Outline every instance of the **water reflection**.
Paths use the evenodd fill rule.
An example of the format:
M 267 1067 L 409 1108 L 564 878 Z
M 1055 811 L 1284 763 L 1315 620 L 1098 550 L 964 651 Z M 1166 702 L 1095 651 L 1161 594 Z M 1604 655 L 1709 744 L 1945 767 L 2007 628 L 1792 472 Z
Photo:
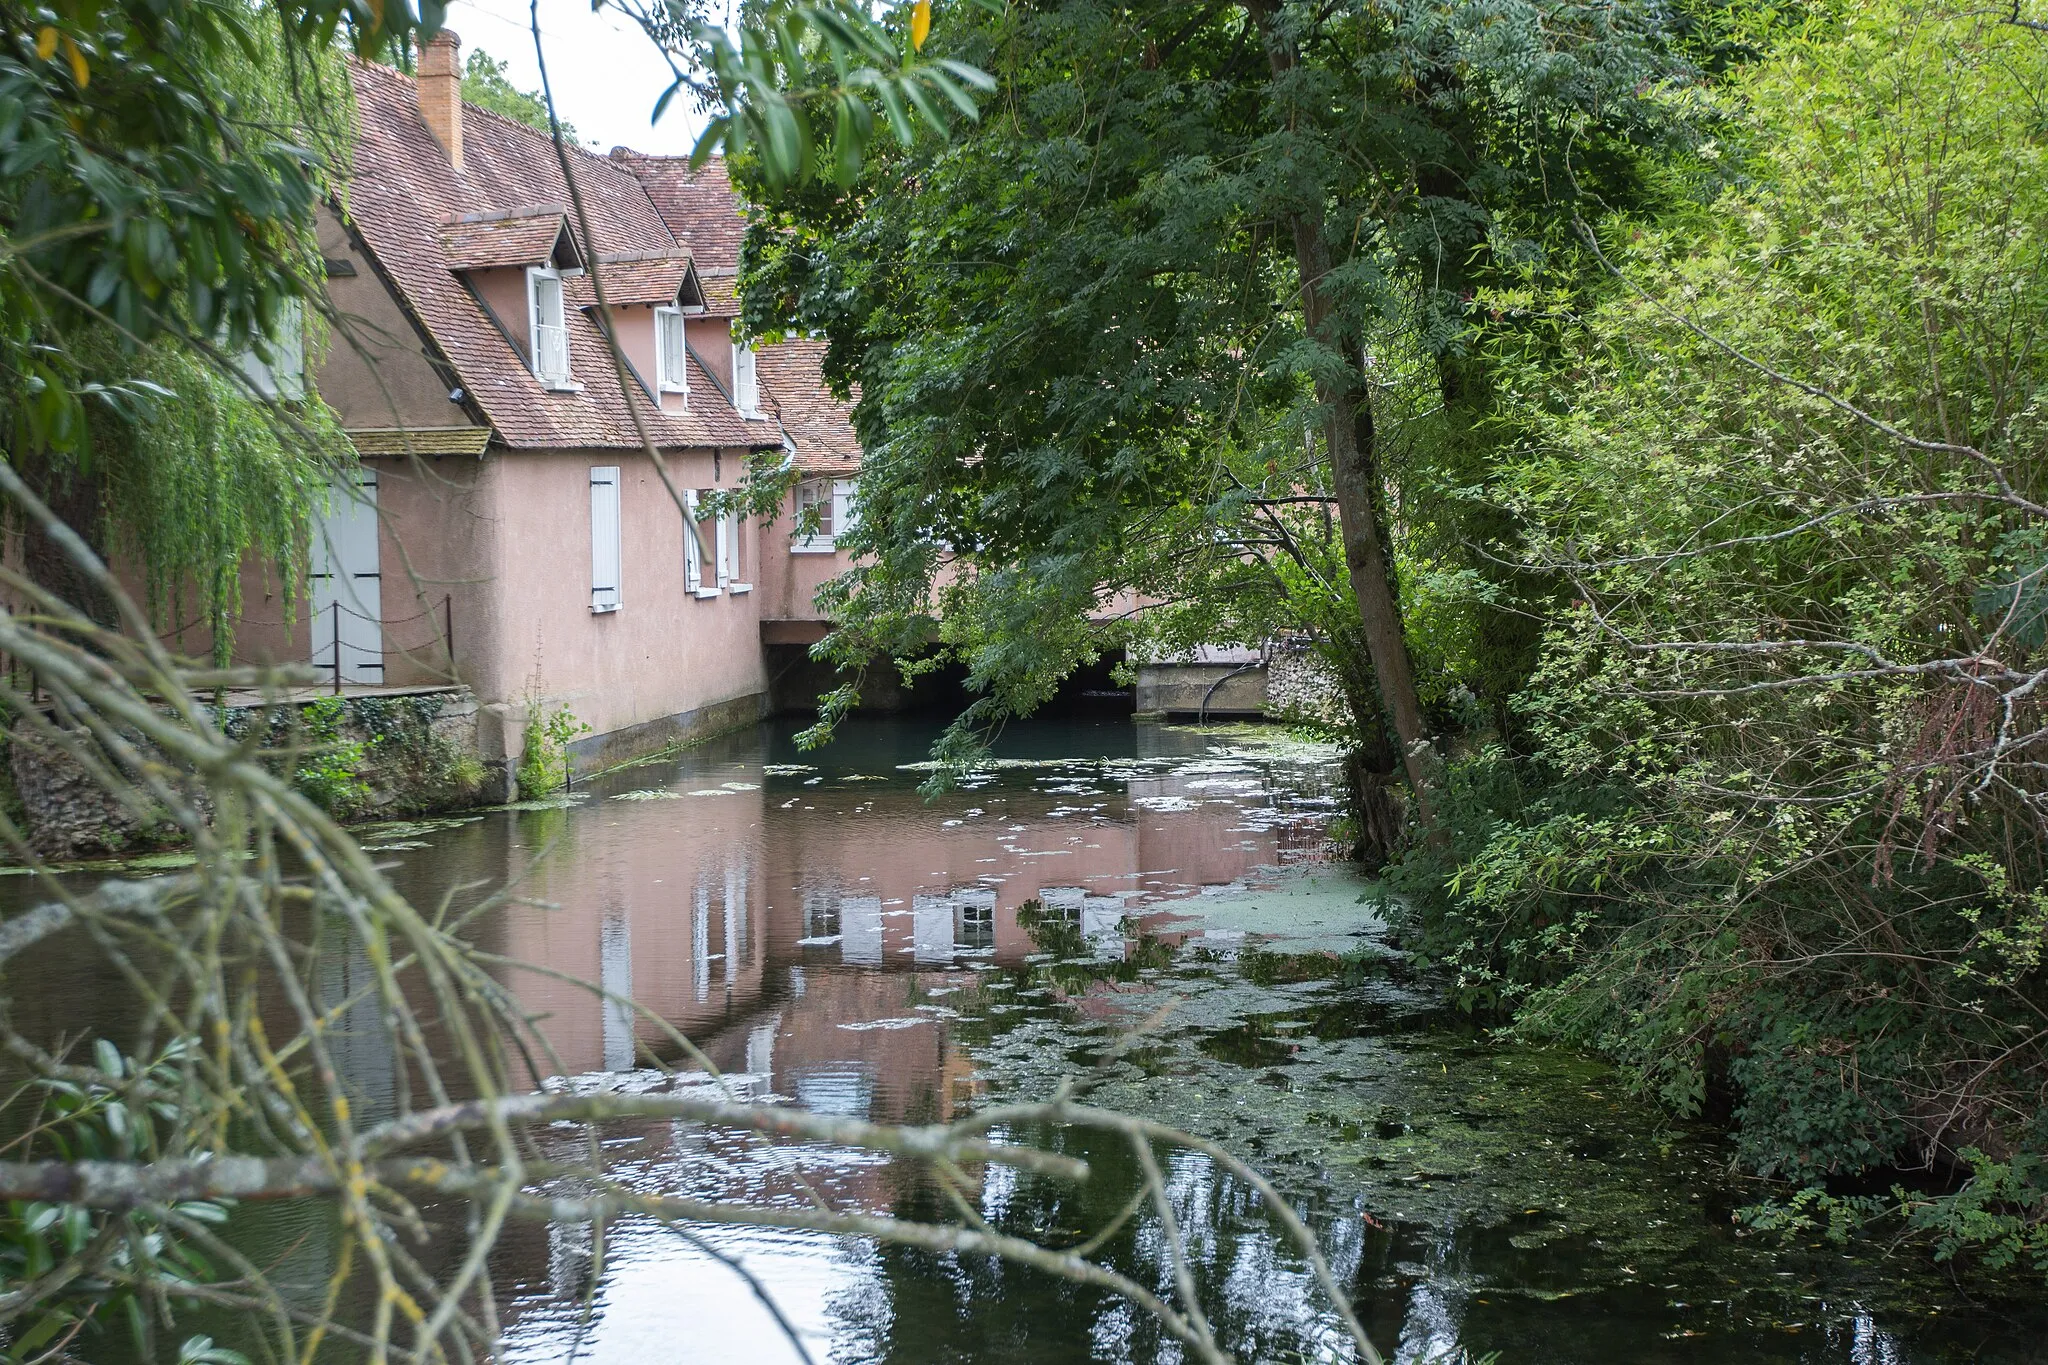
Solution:
M 2048 1359 L 2048 1317 L 1969 1310 L 1937 1287 L 1921 1296 L 1898 1265 L 1867 1272 L 1838 1255 L 1737 1244 L 1714 1186 L 1726 1157 L 1706 1139 L 1663 1136 L 1652 1113 L 1598 1092 L 1605 1074 L 1578 1060 L 1442 1033 L 1427 985 L 1380 975 L 1352 982 L 1265 978 L 1230 965 L 1247 936 L 1180 912 L 1324 857 L 1334 775 L 1323 752 L 1284 739 L 1119 724 L 1020 726 L 1004 737 L 1001 766 L 934 804 L 914 793 L 930 732 L 897 723 L 854 725 L 823 754 L 798 754 L 784 731 L 767 729 L 608 778 L 564 808 L 498 813 L 373 833 L 369 841 L 415 903 L 464 911 L 509 882 L 517 900 L 479 916 L 469 931 L 483 949 L 526 964 L 501 975 L 544 1037 L 549 1086 L 644 1088 L 712 1085 L 673 1034 L 687 1035 L 735 1095 L 883 1122 L 937 1122 L 993 1099 L 1036 1095 L 1107 1055 L 1109 1040 L 1174 999 L 1181 1012 L 1116 1064 L 1103 1098 L 1231 1138 L 1296 1196 L 1389 1358 L 1411 1365 L 1497 1350 L 1513 1362 L 1776 1361 L 1860 1365 Z M 822 1363 L 1179 1361 L 1179 1349 L 1124 1303 L 1009 1266 L 795 1233 L 693 1229 L 762 1280 Z M 743 1281 L 674 1231 L 632 1218 L 607 1226 L 513 1227 L 493 1258 L 511 1362 L 788 1361 L 799 1358 Z M 1205 1160 L 1172 1155 L 1168 1189 L 1206 1300 L 1241 1361 L 1351 1360 L 1299 1256 L 1275 1237 L 1255 1195 Z M 649 1193 L 807 1203 L 920 1217 L 949 1217 L 942 1194 L 914 1173 L 861 1153 L 781 1146 L 650 1120 L 606 1129 L 606 1153 L 624 1180 Z M 1137 1175 L 1120 1143 L 1060 1135 L 1097 1173 L 1085 1187 L 1056 1185 L 1001 1167 L 969 1172 L 967 1194 L 988 1222 L 1060 1245 L 1081 1241 L 1120 1213 Z M 106 1030 L 128 1006 L 54 957 L 45 977 L 12 981 L 18 1015 Z M 333 1047 L 368 1113 L 388 1111 L 396 1084 L 379 1014 L 366 999 L 337 1028 Z M 1164 1289 L 1170 1280 L 1157 1220 L 1140 1216 L 1103 1249 L 1115 1267 Z M 313 1295 L 332 1271 L 331 1240 L 315 1221 L 273 1235 Z M 337 934 L 316 958 L 321 1000 L 346 1002 L 368 976 Z M 566 1159 L 583 1134 L 548 1131 Z
M 418 898 L 437 899 L 451 879 L 518 879 L 521 894 L 546 908 L 514 907 L 479 926 L 492 951 L 603 986 L 602 1000 L 554 976 L 512 971 L 507 984 L 538 1015 L 551 1050 L 567 1071 L 626 1070 L 646 1059 L 679 1060 L 665 1029 L 621 1003 L 626 996 L 703 1046 L 720 1066 L 752 1072 L 750 1047 L 794 1074 L 878 1054 L 909 1069 L 893 1071 L 891 1114 L 946 1074 L 941 1007 L 905 1012 L 903 983 L 835 975 L 843 969 L 970 971 L 1017 965 L 1037 950 L 1017 915 L 1031 901 L 1068 920 L 1106 957 L 1122 954 L 1122 927 L 1133 910 L 1147 910 L 1171 939 L 1170 901 L 1250 879 L 1320 851 L 1328 798 L 1318 764 L 1292 763 L 1277 786 L 1270 765 L 1243 758 L 1188 759 L 1206 746 L 1183 730 L 1104 726 L 1129 751 L 1106 758 L 1019 756 L 950 799 L 930 805 L 913 790 L 917 778 L 857 734 L 829 768 L 758 743 L 728 744 L 667 770 L 637 769 L 585 794 L 577 809 L 479 821 L 438 835 L 430 851 L 402 852 L 394 877 Z M 768 1011 L 779 1020 L 772 1050 L 757 1038 Z M 956 990 L 972 977 L 931 985 Z

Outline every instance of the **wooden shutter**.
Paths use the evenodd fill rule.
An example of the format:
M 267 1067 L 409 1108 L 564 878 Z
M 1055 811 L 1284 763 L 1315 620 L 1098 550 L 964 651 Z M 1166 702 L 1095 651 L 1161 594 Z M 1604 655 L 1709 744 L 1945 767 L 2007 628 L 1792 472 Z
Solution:
M 731 532 L 731 516 L 722 515 L 717 518 L 715 532 L 716 556 L 716 585 L 720 588 L 726 587 L 733 577 L 731 570 L 733 539 Z
M 304 318 L 302 300 L 288 299 L 282 304 L 274 333 L 243 349 L 236 358 L 237 367 L 259 395 L 269 399 L 296 400 L 304 398 Z
M 275 397 L 286 400 L 299 400 L 305 396 L 304 365 L 305 323 L 302 300 L 288 299 L 281 309 L 275 342 L 277 358 L 272 367 Z
M 754 351 L 749 347 L 735 343 L 733 349 L 734 396 L 736 408 L 744 415 L 753 416 L 759 411 L 759 395 Z
M 700 552 L 701 539 L 705 529 L 700 519 L 697 524 L 697 537 L 690 536 L 688 527 L 684 529 L 684 546 L 686 591 L 695 592 L 702 587 L 702 568 Z M 685 497 L 693 519 L 697 518 L 698 498 L 695 490 L 685 490 Z
M 687 392 L 687 354 L 684 316 L 679 310 L 665 309 L 659 312 L 660 373 L 659 384 L 664 391 Z
M 856 494 L 856 481 L 850 479 L 834 480 L 832 487 L 832 529 L 835 539 L 850 531 L 857 513 Z
M 620 484 L 620 467 L 593 467 L 590 471 L 590 486 L 592 566 L 591 608 L 592 612 L 610 612 L 618 609 L 621 601 L 620 585 L 622 562 Z
M 562 281 L 553 274 L 533 270 L 530 274 L 532 317 L 532 344 L 534 371 L 537 377 L 550 384 L 565 384 L 571 379 L 566 335 L 564 298 Z

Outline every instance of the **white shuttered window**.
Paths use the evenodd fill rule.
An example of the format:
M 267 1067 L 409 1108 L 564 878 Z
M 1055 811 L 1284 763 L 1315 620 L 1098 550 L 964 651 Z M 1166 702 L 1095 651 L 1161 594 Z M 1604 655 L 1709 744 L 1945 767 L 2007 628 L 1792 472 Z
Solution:
M 746 522 L 738 512 L 726 514 L 720 523 L 720 583 L 731 593 L 742 594 L 751 590 L 751 583 L 747 581 L 745 545 Z
M 238 356 L 239 367 L 254 389 L 265 398 L 294 401 L 304 398 L 304 317 L 302 300 L 288 298 L 281 306 L 274 334 L 267 338 L 262 349 L 252 346 Z
M 699 497 L 696 490 L 685 490 L 685 497 L 696 525 L 696 536 L 691 536 L 687 527 L 684 531 L 684 562 L 686 591 L 698 596 L 715 595 L 715 590 L 705 591 L 703 583 L 703 559 L 700 546 L 712 535 L 710 526 L 698 516 Z
M 656 309 L 656 326 L 658 385 L 661 391 L 687 394 L 687 351 L 684 314 L 677 308 Z
M 759 393 L 755 354 L 751 347 L 735 343 L 733 349 L 734 404 L 741 415 L 750 419 L 759 417 Z
M 566 388 L 571 386 L 564 292 L 561 278 L 551 269 L 535 267 L 528 270 L 532 363 L 535 376 L 549 387 Z
M 852 527 L 857 516 L 857 482 L 852 479 L 841 479 L 833 482 L 832 491 L 833 531 L 835 538 L 845 535 Z
M 592 467 L 589 475 L 592 566 L 591 611 L 598 613 L 617 611 L 621 600 L 622 537 L 619 467 Z

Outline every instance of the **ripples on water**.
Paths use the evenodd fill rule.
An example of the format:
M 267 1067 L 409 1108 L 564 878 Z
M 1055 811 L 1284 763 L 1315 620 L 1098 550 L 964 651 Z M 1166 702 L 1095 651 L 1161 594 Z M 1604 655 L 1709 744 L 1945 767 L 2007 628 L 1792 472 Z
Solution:
M 1969 1304 L 1911 1258 L 1873 1267 L 1831 1250 L 1761 1246 L 1734 1236 L 1722 1150 L 1623 1098 L 1612 1075 L 1576 1057 L 1502 1046 L 1462 1031 L 1377 943 L 1362 886 L 1326 863 L 1335 774 L 1327 753 L 1273 731 L 1047 723 L 1012 727 L 994 769 L 932 804 L 914 793 L 931 731 L 906 722 L 851 723 L 829 750 L 803 755 L 776 726 L 613 775 L 564 803 L 366 831 L 415 903 L 464 905 L 511 879 L 527 901 L 478 918 L 471 935 L 487 949 L 627 996 L 694 1040 L 738 1093 L 886 1123 L 942 1121 L 992 1099 L 1040 1098 L 1169 1000 L 1179 1003 L 1152 1034 L 1104 1070 L 1096 1098 L 1232 1142 L 1298 1198 L 1391 1360 L 1621 1361 L 2048 1361 L 2048 1315 Z M 698 1229 L 762 1280 L 822 1363 L 1178 1361 L 1179 1350 L 1125 1304 L 1011 1267 L 797 1233 Z M 744 1283 L 665 1229 L 629 1218 L 603 1230 L 575 1227 L 514 1227 L 494 1257 L 511 1362 L 779 1362 L 798 1358 Z M 1351 1360 L 1299 1261 L 1273 1237 L 1251 1194 L 1202 1159 L 1175 1155 L 1168 1180 L 1218 1326 L 1242 1361 Z M 940 1196 L 913 1172 L 858 1153 L 771 1145 L 650 1122 L 608 1128 L 607 1155 L 645 1191 L 748 1198 L 942 1218 Z M 706 1085 L 660 1027 L 555 976 L 516 970 L 505 981 L 541 1023 L 566 1087 Z M 1117 1213 L 1135 1186 L 1131 1155 L 1117 1143 L 1054 1135 L 1097 1171 L 1078 1189 L 993 1167 L 976 1175 L 981 1216 L 1054 1245 L 1082 1240 Z M 1117 1268 L 1167 1291 L 1157 1222 L 1142 1218 L 1105 1251 Z M 342 1048 L 372 1111 L 391 1094 L 370 1020 Z M 56 1021 L 101 984 L 56 978 L 17 992 Z M 1344 978 L 1258 946 L 1277 931 L 1282 951 L 1358 950 Z M 317 1285 L 327 1270 L 304 1228 L 271 1230 Z M 354 972 L 337 961 L 327 988 L 342 999 Z

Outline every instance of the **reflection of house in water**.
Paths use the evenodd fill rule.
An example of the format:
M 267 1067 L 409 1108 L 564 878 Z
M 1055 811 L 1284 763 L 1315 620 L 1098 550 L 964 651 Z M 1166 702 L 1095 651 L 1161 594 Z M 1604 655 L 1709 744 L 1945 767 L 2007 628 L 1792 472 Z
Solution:
M 560 842 L 521 889 L 557 909 L 508 912 L 495 950 L 604 987 L 603 999 L 556 977 L 516 971 L 511 982 L 568 1072 L 624 1071 L 655 1056 L 688 1065 L 660 1021 L 687 1036 L 722 1068 L 815 1108 L 884 1119 L 927 1117 L 907 1109 L 952 1103 L 951 1071 L 969 1075 L 934 1011 L 919 1012 L 920 984 L 939 985 L 976 964 L 1017 964 L 1037 949 L 1017 913 L 1030 900 L 1069 924 L 1102 956 L 1124 952 L 1122 929 L 1131 908 L 1232 884 L 1288 858 L 1285 821 L 1270 819 L 1262 776 L 1248 763 L 1220 759 L 1094 783 L 1008 781 L 977 790 L 964 810 L 940 810 L 902 786 L 819 787 L 767 782 L 757 767 L 730 765 L 697 782 L 696 794 L 595 802 L 561 820 Z M 509 873 L 538 851 L 539 838 L 504 851 Z
M 947 1024 L 949 1003 L 974 990 L 992 965 L 1018 965 L 1038 949 L 1018 918 L 1029 901 L 1105 955 L 1122 954 L 1127 914 L 1231 884 L 1288 859 L 1284 830 L 1252 765 L 1223 760 L 1082 775 L 1020 772 L 932 806 L 903 785 L 765 775 L 756 762 L 719 764 L 716 751 L 695 758 L 677 796 L 592 800 L 548 830 L 527 826 L 520 846 L 501 849 L 505 873 L 522 866 L 552 832 L 560 843 L 521 890 L 557 909 L 508 911 L 495 928 L 494 950 L 600 983 L 689 1037 L 742 1098 L 778 1097 L 817 1112 L 885 1123 L 945 1122 L 980 1097 L 974 1057 Z M 840 1152 L 780 1148 L 748 1135 L 652 1121 L 617 1125 L 606 1134 L 610 1155 L 646 1189 L 705 1196 L 808 1200 L 814 1188 L 839 1209 L 892 1210 L 919 1177 L 915 1168 Z M 514 971 L 509 980 L 578 1085 L 698 1085 L 701 1079 L 667 1080 L 645 1069 L 650 1056 L 694 1068 L 657 1022 L 547 976 Z M 506 1254 L 513 1280 L 542 1297 L 507 1304 L 510 1333 L 547 1337 L 546 1306 L 592 1287 L 588 1229 L 517 1233 Z M 607 1295 L 633 1258 L 627 1252 L 607 1275 Z M 1079 1008 L 1109 1017 L 1108 1001 L 1085 1000 Z

